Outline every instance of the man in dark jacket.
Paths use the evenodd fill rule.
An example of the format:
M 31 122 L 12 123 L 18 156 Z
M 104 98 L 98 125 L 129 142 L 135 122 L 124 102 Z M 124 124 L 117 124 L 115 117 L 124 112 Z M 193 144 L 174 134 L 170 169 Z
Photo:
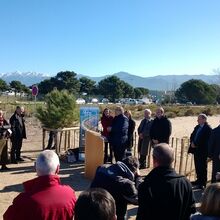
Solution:
M 149 164 L 146 164 L 146 158 L 150 150 L 151 145 L 150 132 L 151 126 L 153 121 L 151 117 L 151 110 L 149 109 L 145 109 L 144 112 L 144 118 L 141 122 L 138 128 L 138 133 L 139 137 L 138 144 L 138 150 L 140 166 L 140 169 L 144 169 L 147 167 L 149 167 Z
M 195 212 L 193 194 L 191 185 L 189 181 L 183 176 L 177 174 L 173 168 L 170 167 L 174 159 L 174 151 L 169 145 L 165 143 L 160 143 L 162 144 L 155 145 L 153 149 L 153 163 L 154 169 L 145 177 L 144 182 L 140 184 L 138 192 L 138 202 L 139 204 L 137 216 L 136 220 L 159 220 L 163 219 L 170 220 L 189 220 L 190 214 Z
M 11 138 L 12 145 L 11 152 L 11 161 L 12 163 L 16 163 L 19 161 L 23 161 L 23 159 L 21 157 L 21 152 L 22 142 L 23 138 L 26 138 L 26 132 L 25 125 L 22 113 L 22 110 L 20 106 L 17 106 L 16 109 L 15 113 L 11 116 L 10 121 L 12 133 Z
M 204 114 L 199 114 L 198 119 L 198 124 L 194 129 L 190 137 L 190 144 L 189 153 L 193 153 L 194 155 L 194 161 L 197 179 L 197 180 L 192 182 L 193 186 L 197 188 L 203 188 L 206 186 L 207 178 L 207 168 L 208 148 L 208 143 L 210 135 L 212 130 L 210 126 L 208 125 L 207 120 L 207 116 Z
M 166 143 L 169 144 L 169 140 L 172 130 L 172 128 L 171 123 L 164 114 L 164 109 L 161 107 L 159 107 L 156 111 L 156 117 L 153 121 L 150 131 L 150 136 L 153 143 L 154 144 L 162 143 Z
M 60 219 L 65 220 L 72 220 L 74 215 L 74 210 L 76 199 L 75 193 L 73 189 L 69 186 L 61 185 L 59 175 L 58 177 L 59 167 L 59 159 L 56 153 L 51 150 L 44 150 L 38 157 L 36 163 L 36 170 L 38 177 L 34 179 L 25 182 L 24 187 L 25 191 L 21 193 L 14 199 L 13 203 L 7 210 L 4 214 L 3 219 L 6 220 L 56 220 Z
M 139 164 L 137 158 L 130 156 L 126 158 L 121 162 L 119 160 L 117 163 L 110 166 L 104 165 L 97 168 L 96 174 L 94 179 L 91 185 L 92 188 L 97 187 L 103 188 L 111 194 L 115 200 L 116 204 L 116 212 L 118 220 L 122 220 L 126 219 L 127 204 L 130 203 L 137 204 L 137 187 L 141 181 L 141 177 L 139 175 Z
M 116 162 L 119 161 L 120 161 L 124 158 L 125 154 L 126 146 L 128 138 L 128 128 L 129 126 L 128 119 L 124 114 L 124 110 L 121 106 L 117 106 L 115 110 L 115 116 L 112 123 L 112 128 L 111 126 L 110 132 L 109 141 L 112 146 L 113 151 Z
M 217 181 L 216 178 L 217 171 L 218 172 L 220 172 L 220 124 L 219 126 L 212 130 L 212 132 L 209 140 L 208 151 L 208 157 L 212 159 L 212 177 L 211 182 L 213 183 Z

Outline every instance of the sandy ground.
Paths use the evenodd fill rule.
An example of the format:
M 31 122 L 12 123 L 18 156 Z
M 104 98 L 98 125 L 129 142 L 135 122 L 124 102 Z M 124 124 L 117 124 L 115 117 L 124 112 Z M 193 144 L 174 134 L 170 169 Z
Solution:
M 25 160 L 25 162 L 17 164 L 12 164 L 8 165 L 11 171 L 5 172 L 0 172 L 0 219 L 3 219 L 2 216 L 6 209 L 11 204 L 13 200 L 23 189 L 22 182 L 36 177 L 33 165 L 36 158 L 38 154 L 41 150 L 42 142 L 42 131 L 40 125 L 33 119 L 27 119 L 27 131 L 28 139 L 24 141 L 23 146 L 23 151 L 22 155 Z M 61 183 L 70 185 L 75 191 L 78 196 L 82 190 L 89 188 L 90 181 L 84 178 L 84 163 L 70 164 L 62 163 L 60 173 Z M 197 122 L 197 117 L 183 117 L 171 119 L 173 129 L 172 130 L 172 136 L 175 137 L 181 138 L 185 136 L 189 136 Z M 213 116 L 208 118 L 209 123 L 213 128 L 218 126 L 220 120 L 220 116 Z M 128 219 L 135 219 L 135 215 L 138 207 L 133 206 L 129 206 L 128 211 Z M 146 175 L 148 171 L 144 170 L 142 174 Z M 137 121 L 137 126 L 139 125 L 140 121 Z

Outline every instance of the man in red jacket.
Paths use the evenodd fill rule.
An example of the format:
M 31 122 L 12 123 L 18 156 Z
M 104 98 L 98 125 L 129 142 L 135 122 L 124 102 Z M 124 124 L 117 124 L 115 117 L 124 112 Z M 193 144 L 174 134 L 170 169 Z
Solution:
M 37 178 L 28 181 L 23 184 L 25 191 L 21 193 L 14 199 L 13 203 L 7 210 L 4 214 L 3 219 L 6 220 L 29 220 L 27 219 L 36 220 L 56 220 L 60 219 L 65 220 L 72 220 L 74 215 L 74 210 L 76 199 L 75 193 L 73 189 L 68 186 L 62 185 L 60 183 L 60 179 L 58 175 L 60 163 L 59 164 L 59 159 L 55 152 L 48 150 L 44 150 L 38 157 L 36 162 L 36 166 Z

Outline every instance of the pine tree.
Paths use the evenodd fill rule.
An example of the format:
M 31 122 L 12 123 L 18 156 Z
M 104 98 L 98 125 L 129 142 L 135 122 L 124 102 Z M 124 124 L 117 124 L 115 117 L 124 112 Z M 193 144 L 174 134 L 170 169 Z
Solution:
M 75 97 L 66 91 L 65 90 L 59 91 L 56 89 L 46 95 L 45 98 L 46 105 L 37 109 L 37 113 L 36 117 L 40 120 L 43 126 L 56 129 L 61 128 L 74 126 L 78 121 L 79 119 L 79 111 L 76 105 L 75 98 Z

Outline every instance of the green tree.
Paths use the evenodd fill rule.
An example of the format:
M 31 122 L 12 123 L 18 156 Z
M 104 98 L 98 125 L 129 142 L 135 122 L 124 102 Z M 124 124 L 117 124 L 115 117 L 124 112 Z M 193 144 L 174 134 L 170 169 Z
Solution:
M 213 84 L 211 85 L 215 92 L 216 96 L 216 102 L 219 103 L 220 103 L 220 86 L 216 84 Z
M 123 88 L 123 97 L 126 98 L 134 98 L 134 88 L 129 84 L 123 81 L 122 82 L 123 86 L 122 90 Z
M 134 94 L 135 98 L 141 98 L 148 95 L 149 94 L 149 90 L 146 88 L 141 87 L 138 87 L 134 88 Z
M 57 86 L 56 86 L 58 90 L 62 90 L 64 89 L 75 95 L 79 92 L 80 88 L 80 83 L 78 79 L 76 77 L 77 74 L 75 72 L 71 71 L 62 71 L 56 74 L 55 78 L 57 81 Z
M 140 90 L 142 94 L 142 98 L 144 96 L 147 96 L 149 93 L 149 89 L 141 87 L 135 87 Z
M 123 85 L 124 85 L 122 81 L 116 76 L 110 76 L 100 81 L 98 85 L 98 92 L 106 98 L 107 98 L 111 101 L 115 101 L 117 99 L 122 98 L 124 93 L 123 90 Z
M 57 87 L 57 80 L 53 77 L 49 78 L 51 79 L 46 79 L 42 81 L 38 84 L 39 93 L 42 94 L 46 94 L 50 92 L 55 88 Z
M 1 79 L 0 80 L 0 91 L 3 92 L 8 90 L 9 88 L 9 87 L 5 81 Z
M 178 101 L 184 103 L 190 101 L 193 103 L 200 104 L 210 104 L 215 103 L 216 99 L 216 96 L 215 91 L 212 86 L 208 84 L 201 80 L 198 80 L 192 79 L 183 83 L 180 87 L 175 93 L 175 95 Z
M 78 122 L 79 118 L 79 111 L 76 106 L 75 97 L 67 91 L 66 90 L 58 91 L 56 89 L 46 95 L 45 98 L 46 105 L 37 109 L 37 113 L 36 116 L 41 122 L 43 126 L 50 128 L 54 128 L 54 129 L 66 127 L 70 127 L 74 125 Z
M 80 92 L 81 94 L 86 93 L 89 95 L 90 95 L 94 94 L 96 87 L 96 82 L 86 77 L 82 77 L 79 79 L 80 85 Z
M 142 91 L 138 88 L 134 88 L 134 95 L 135 99 L 138 99 L 142 97 Z
M 14 80 L 10 82 L 10 87 L 14 90 L 15 94 L 16 97 L 17 93 L 22 92 L 24 87 L 23 86 L 23 85 L 20 81 Z
M 66 90 L 75 95 L 78 94 L 78 93 L 80 89 L 80 83 L 78 79 L 76 77 L 77 74 L 72 71 L 62 71 L 58 73 L 57 74 L 55 77 L 52 77 L 43 81 L 38 84 L 39 92 L 41 94 L 46 94 L 50 92 L 54 89 L 56 89 L 60 91 L 65 89 Z

